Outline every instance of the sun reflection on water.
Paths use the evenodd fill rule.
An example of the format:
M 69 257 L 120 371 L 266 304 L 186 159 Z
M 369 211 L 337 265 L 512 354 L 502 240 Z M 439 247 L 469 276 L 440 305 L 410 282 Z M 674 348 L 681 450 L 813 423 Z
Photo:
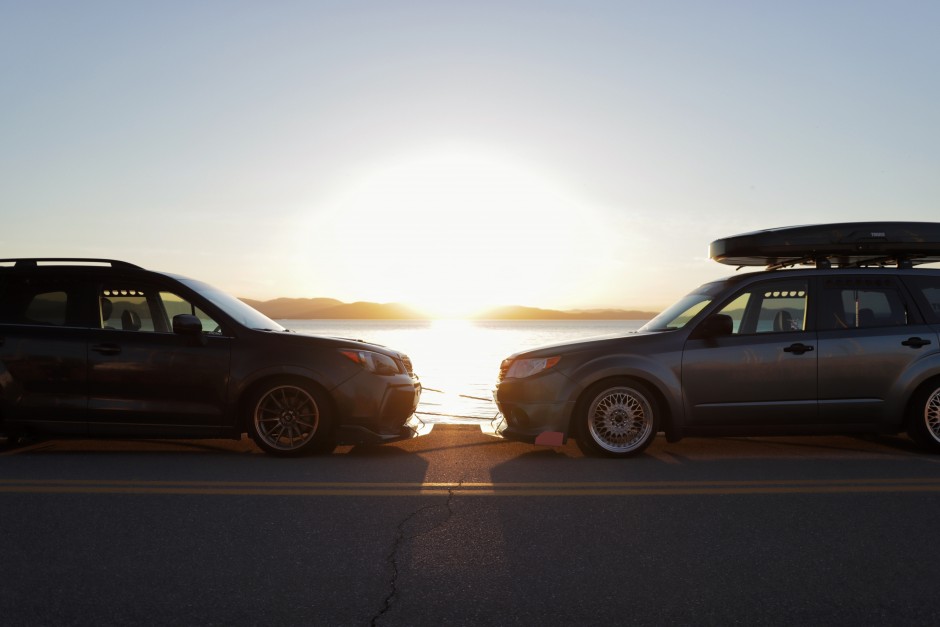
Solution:
M 501 321 L 442 320 L 420 321 L 371 320 L 289 320 L 281 322 L 288 328 L 304 333 L 358 339 L 390 347 L 409 355 L 425 389 L 418 411 L 423 420 L 430 422 L 463 423 L 478 423 L 495 417 L 496 407 L 492 400 L 492 393 L 501 360 L 513 353 L 543 345 L 590 337 L 625 334 L 638 328 L 645 322 L 630 320 L 602 321 Z

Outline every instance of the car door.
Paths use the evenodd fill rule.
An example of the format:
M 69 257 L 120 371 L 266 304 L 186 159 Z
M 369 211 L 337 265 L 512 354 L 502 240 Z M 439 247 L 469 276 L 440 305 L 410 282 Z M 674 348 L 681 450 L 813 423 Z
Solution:
M 224 333 L 218 323 L 192 302 L 166 287 L 130 280 L 102 282 L 99 290 L 100 328 L 91 331 L 88 346 L 89 432 L 94 435 L 137 434 L 144 435 L 212 435 L 233 421 L 226 413 L 232 339 Z M 172 332 L 172 316 L 180 313 L 197 315 L 203 323 L 203 333 L 198 335 L 177 334 Z
M 913 362 L 939 350 L 936 333 L 924 322 L 894 276 L 854 274 L 820 278 L 822 299 L 818 310 L 820 418 L 824 423 L 846 425 L 867 425 L 900 419 L 885 414 L 886 401 L 896 383 Z
M 0 289 L 0 405 L 4 421 L 37 431 L 80 436 L 85 433 L 86 401 L 86 346 L 88 330 L 82 319 L 82 285 L 63 277 L 21 275 L 7 277 Z M 84 300 L 90 300 L 90 289 Z
M 730 297 L 716 312 L 730 322 L 730 333 L 701 338 L 693 331 L 683 350 L 681 373 L 687 420 L 689 426 L 750 425 L 755 427 L 809 424 L 817 420 L 817 357 L 815 332 L 810 327 L 809 281 L 805 278 L 775 278 L 748 285 Z

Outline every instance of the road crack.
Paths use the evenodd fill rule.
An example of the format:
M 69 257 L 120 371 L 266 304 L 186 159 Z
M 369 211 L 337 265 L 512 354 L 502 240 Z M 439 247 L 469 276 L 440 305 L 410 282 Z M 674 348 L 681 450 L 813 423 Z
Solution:
M 455 486 L 449 487 L 446 501 L 443 505 L 438 503 L 426 505 L 418 508 L 403 519 L 397 527 L 395 539 L 386 559 L 391 571 L 391 576 L 389 582 L 389 591 L 383 601 L 383 605 L 379 611 L 370 621 L 371 627 L 376 627 L 378 623 L 391 609 L 399 593 L 398 583 L 400 574 L 399 561 L 400 555 L 404 547 L 414 539 L 434 532 L 447 524 L 454 514 L 452 503 L 456 490 L 462 486 L 462 481 Z M 436 511 L 446 511 L 446 515 L 440 520 L 428 528 L 410 532 L 410 527 L 419 525 L 425 514 L 431 514 Z

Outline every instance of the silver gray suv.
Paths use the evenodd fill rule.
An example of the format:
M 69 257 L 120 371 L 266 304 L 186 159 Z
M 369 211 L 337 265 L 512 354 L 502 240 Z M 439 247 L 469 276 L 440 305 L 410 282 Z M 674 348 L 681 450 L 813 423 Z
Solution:
M 625 458 L 643 451 L 660 431 L 672 442 L 687 436 L 907 432 L 917 443 L 940 452 L 940 270 L 916 267 L 940 261 L 940 223 L 852 223 L 768 230 L 712 242 L 710 255 L 719 262 L 740 266 L 765 265 L 770 270 L 743 273 L 699 287 L 636 332 L 627 336 L 557 345 L 516 353 L 503 361 L 494 394 L 500 413 L 492 428 L 502 436 L 553 445 L 573 436 L 584 453 Z

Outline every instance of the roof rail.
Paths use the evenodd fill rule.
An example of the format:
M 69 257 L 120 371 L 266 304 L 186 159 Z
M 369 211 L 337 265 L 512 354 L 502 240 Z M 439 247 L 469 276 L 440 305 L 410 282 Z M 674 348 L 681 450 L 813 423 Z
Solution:
M 13 264 L 13 268 L 35 268 L 43 264 L 54 265 L 89 265 L 93 266 L 102 265 L 107 265 L 113 268 L 128 269 L 143 269 L 138 266 L 124 261 L 110 259 L 92 258 L 11 258 L 7 259 L 0 259 L 0 265 L 9 264 Z

